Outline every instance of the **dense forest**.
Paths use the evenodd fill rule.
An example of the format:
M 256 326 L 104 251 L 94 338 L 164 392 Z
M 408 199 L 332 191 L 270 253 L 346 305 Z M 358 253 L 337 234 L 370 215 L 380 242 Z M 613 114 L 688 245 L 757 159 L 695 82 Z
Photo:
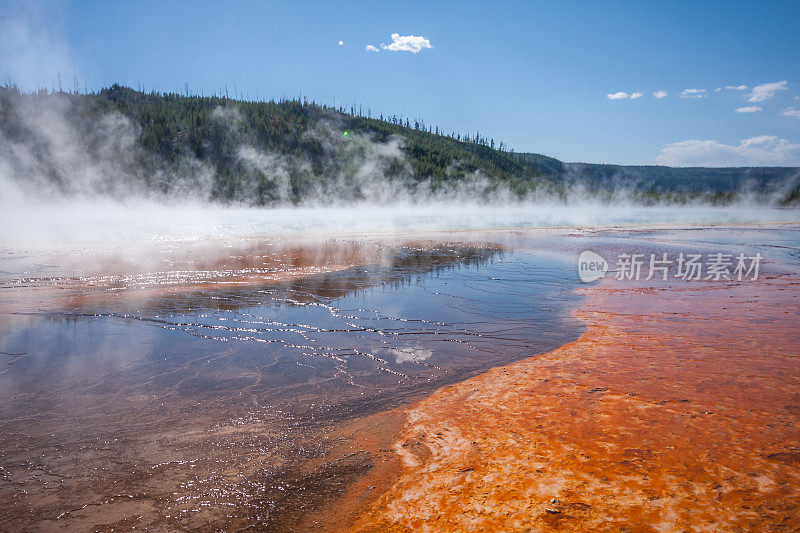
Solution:
M 785 205 L 800 203 L 798 168 L 680 168 L 566 163 L 538 154 L 516 153 L 501 143 L 477 133 L 446 133 L 421 121 L 399 116 L 375 116 L 356 108 L 336 108 L 300 99 L 277 101 L 244 101 L 227 98 L 141 92 L 117 85 L 88 95 L 42 91 L 26 95 L 13 88 L 0 88 L 0 172 L 34 188 L 63 193 L 197 195 L 218 201 L 265 205 L 291 203 L 362 200 L 392 201 L 405 193 L 411 198 L 452 195 L 508 199 L 534 197 L 568 200 L 571 195 L 586 194 L 606 198 L 621 194 L 645 203 L 661 201 L 684 202 L 697 199 L 724 203 L 745 195 Z

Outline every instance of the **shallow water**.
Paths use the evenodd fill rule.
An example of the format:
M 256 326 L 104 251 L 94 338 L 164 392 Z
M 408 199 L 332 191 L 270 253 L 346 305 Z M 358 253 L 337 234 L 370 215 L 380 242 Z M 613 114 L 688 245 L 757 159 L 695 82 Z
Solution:
M 734 228 L 618 229 L 597 227 L 523 231 L 497 228 L 570 223 L 583 216 L 600 223 L 700 223 L 791 220 L 795 212 L 782 210 L 617 211 L 603 218 L 596 212 L 521 210 L 485 211 L 478 218 L 456 209 L 420 217 L 400 209 L 383 212 L 295 211 L 283 219 L 280 212 L 220 212 L 176 211 L 170 220 L 161 211 L 120 232 L 125 210 L 106 224 L 72 225 L 72 218 L 52 232 L 62 238 L 36 239 L 36 227 L 3 238 L 0 255 L 0 477 L 0 529 L 72 529 L 152 527 L 164 529 L 293 529 L 307 512 L 342 492 L 351 480 L 370 469 L 377 459 L 365 451 L 330 457 L 338 442 L 331 431 L 351 420 L 403 404 L 431 390 L 498 365 L 546 352 L 576 338 L 584 329 L 570 314 L 579 301 L 575 259 L 583 249 L 601 251 L 610 262 L 618 252 L 762 252 L 765 275 L 780 275 L 781 265 L 798 264 L 798 226 Z M 370 216 L 389 221 L 369 234 L 355 235 Z M 391 236 L 399 226 L 421 231 L 403 238 Z M 452 232 L 454 228 L 475 226 L 493 231 Z M 437 233 L 421 233 L 429 223 Z
M 123 521 L 134 515 L 136 524 L 165 527 L 287 527 L 309 506 L 370 465 L 369 456 L 352 456 L 343 463 L 311 466 L 333 445 L 323 435 L 339 423 L 400 404 L 410 398 L 489 367 L 550 350 L 579 334 L 583 327 L 569 317 L 576 280 L 565 260 L 490 244 L 326 241 L 296 245 L 272 241 L 242 248 L 222 247 L 197 258 L 196 249 L 145 261 L 81 257 L 80 268 L 68 267 L 63 255 L 52 265 L 6 276 L 2 284 L 0 400 L 3 518 L 9 524 L 83 528 L 100 524 L 133 525 Z

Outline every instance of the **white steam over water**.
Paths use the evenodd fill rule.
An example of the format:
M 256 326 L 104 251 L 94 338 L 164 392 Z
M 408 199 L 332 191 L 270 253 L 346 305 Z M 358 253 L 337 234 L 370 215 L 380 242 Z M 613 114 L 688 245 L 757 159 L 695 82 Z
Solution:
M 230 142 L 233 156 L 243 161 L 241 186 L 236 196 L 223 203 L 213 199 L 214 168 L 188 151 L 171 162 L 140 148 L 140 128 L 118 112 L 101 114 L 81 112 L 80 97 L 57 94 L 43 97 L 12 95 L 0 101 L 14 126 L 0 128 L 0 258 L 27 252 L 52 253 L 86 250 L 91 251 L 153 249 L 168 243 L 193 243 L 240 244 L 245 241 L 305 235 L 329 236 L 534 227 L 583 227 L 790 222 L 800 220 L 800 209 L 757 207 L 752 198 L 727 207 L 713 207 L 697 203 L 686 206 L 642 206 L 623 188 L 611 191 L 610 200 L 603 202 L 578 186 L 567 188 L 564 202 L 545 192 L 533 192 L 522 200 L 503 184 L 474 171 L 437 189 L 426 176 L 413 176 L 399 137 L 379 141 L 366 134 L 344 137 L 330 120 L 320 120 L 304 134 L 317 140 L 324 172 L 313 175 L 308 157 L 258 149 L 242 124 L 242 116 L 235 107 L 213 110 L 215 123 Z M 272 207 L 249 207 L 257 196 L 258 184 L 272 184 Z M 309 185 L 296 205 L 292 197 L 291 175 L 301 175 Z
M 0 245 L 5 253 L 15 250 L 62 250 L 74 247 L 116 248 L 128 245 L 207 241 L 234 241 L 302 235 L 343 236 L 418 232 L 539 227 L 597 227 L 649 225 L 668 226 L 702 224 L 724 224 L 794 222 L 800 220 L 799 210 L 739 205 L 722 207 L 700 206 L 668 206 L 604 205 L 588 202 L 565 205 L 552 203 L 519 203 L 507 205 L 480 205 L 476 203 L 433 203 L 417 205 L 376 206 L 367 204 L 343 207 L 275 208 L 228 207 L 210 204 L 169 204 L 153 203 L 128 205 L 98 200 L 15 207 L 6 206 L 0 215 Z
M 536 227 L 583 227 L 790 222 L 800 220 L 799 210 L 761 207 L 746 201 L 725 208 L 696 204 L 685 206 L 638 206 L 624 190 L 614 191 L 610 201 L 602 202 L 577 186 L 569 190 L 565 201 L 554 200 L 552 195 L 535 194 L 521 200 L 505 187 L 476 172 L 434 192 L 427 180 L 412 177 L 398 138 L 378 142 L 365 135 L 354 135 L 345 140 L 329 123 L 321 121 L 309 132 L 329 156 L 324 180 L 309 174 L 308 179 L 320 183 L 308 190 L 299 206 L 291 202 L 289 175 L 294 172 L 307 172 L 311 165 L 304 157 L 257 150 L 241 130 L 241 116 L 235 108 L 213 111 L 248 171 L 254 171 L 274 185 L 276 203 L 271 207 L 246 207 L 257 192 L 245 186 L 238 197 L 225 204 L 211 200 L 213 169 L 189 153 L 168 164 L 157 157 L 143 157 L 138 145 L 139 129 L 119 112 L 81 119 L 72 98 L 60 95 L 39 99 L 16 97 L 8 100 L 25 134 L 13 138 L 0 135 L 0 259 L 34 251 L 37 255 L 81 250 L 94 252 L 152 250 L 170 243 L 242 244 L 247 241 L 305 235 L 331 236 Z M 385 174 L 395 164 L 405 178 L 391 179 Z M 144 184 L 169 183 L 159 194 Z

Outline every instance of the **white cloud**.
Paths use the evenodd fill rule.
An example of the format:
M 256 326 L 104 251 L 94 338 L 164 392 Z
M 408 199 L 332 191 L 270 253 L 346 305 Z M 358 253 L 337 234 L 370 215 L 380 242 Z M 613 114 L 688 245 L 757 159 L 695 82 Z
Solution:
M 796 118 L 800 119 L 800 109 L 796 109 L 791 107 L 783 110 L 781 114 L 784 116 L 787 116 Z
M 654 160 L 659 164 L 678 166 L 747 166 L 800 165 L 800 145 L 772 135 L 763 135 L 741 140 L 738 145 L 727 145 L 714 140 L 690 140 L 673 143 L 664 147 L 662 151 Z
M 642 97 L 642 93 L 640 92 L 627 93 L 627 92 L 620 91 L 615 93 L 609 93 L 606 95 L 607 99 L 612 100 L 635 99 Z
M 740 107 L 735 110 L 738 113 L 753 113 L 762 111 L 763 109 L 762 107 L 754 106 L 746 106 L 744 107 Z
M 658 90 L 653 93 L 653 97 L 657 99 L 662 99 L 668 96 L 667 92 L 662 90 Z
M 366 52 L 367 51 L 375 52 L 379 52 L 379 49 L 375 46 L 371 44 L 370 44 L 365 47 Z
M 397 33 L 391 34 L 392 43 L 388 45 L 382 44 L 381 48 L 395 52 L 400 51 L 410 52 L 414 54 L 418 53 L 423 49 L 428 49 L 433 48 L 429 40 L 422 36 L 418 36 L 410 35 L 402 36 Z
M 706 98 L 706 89 L 687 88 L 682 91 L 679 98 Z
M 787 81 L 780 81 L 778 82 L 761 84 L 753 88 L 748 100 L 750 102 L 762 102 L 774 96 L 776 92 L 787 89 L 788 83 Z
M 744 85 L 740 85 L 736 86 L 729 85 L 724 87 L 726 88 L 724 89 L 728 90 L 743 91 L 748 89 L 748 86 Z
M 343 46 L 344 44 L 343 40 L 339 40 L 338 42 L 338 46 Z

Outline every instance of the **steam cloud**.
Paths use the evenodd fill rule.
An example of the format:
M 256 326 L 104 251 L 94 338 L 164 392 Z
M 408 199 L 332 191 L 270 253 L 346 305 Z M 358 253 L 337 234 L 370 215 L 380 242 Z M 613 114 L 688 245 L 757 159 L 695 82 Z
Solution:
M 461 177 L 434 185 L 427 177 L 415 175 L 405 157 L 403 138 L 393 136 L 380 141 L 367 134 L 342 135 L 343 125 L 334 113 L 309 125 L 304 134 L 319 150 L 314 160 L 310 154 L 288 154 L 260 149 L 235 104 L 214 109 L 212 121 L 223 132 L 231 154 L 241 163 L 237 193 L 231 203 L 242 208 L 259 202 L 273 208 L 339 206 L 429 206 L 430 210 L 458 205 L 485 209 L 489 206 L 542 210 L 542 205 L 602 203 L 620 205 L 630 204 L 637 177 L 620 172 L 601 182 L 602 199 L 597 199 L 598 190 L 588 190 L 579 164 L 565 164 L 564 191 L 541 189 L 522 198 L 496 180 L 492 180 L 478 172 L 464 173 L 457 161 L 447 172 Z M 15 206 L 50 207 L 55 204 L 124 205 L 208 205 L 214 195 L 215 169 L 186 148 L 177 159 L 168 161 L 141 147 L 139 127 L 117 111 L 97 113 L 80 103 L 81 97 L 65 94 L 30 96 L 7 93 L 0 101 L 0 117 L 6 126 L 0 128 L 0 206 L 7 212 Z M 298 199 L 292 186 L 302 182 L 306 192 Z
M 0 205 L 46 203 L 71 199 L 103 199 L 129 203 L 144 200 L 167 202 L 209 202 L 213 196 L 215 170 L 185 147 L 177 159 L 169 161 L 142 147 L 140 128 L 120 112 L 97 113 L 77 96 L 63 93 L 40 96 L 15 94 L 7 91 L 0 100 L 0 117 L 7 126 L 0 129 Z M 236 176 L 237 191 L 232 203 L 240 205 L 311 206 L 365 203 L 384 205 L 401 202 L 417 204 L 444 201 L 485 201 L 496 203 L 517 200 L 512 192 L 478 172 L 464 172 L 456 162 L 449 170 L 451 174 L 459 171 L 463 178 L 435 185 L 425 177 L 415 176 L 405 156 L 403 139 L 394 135 L 381 142 L 369 134 L 341 135 L 344 127 L 336 114 L 311 124 L 303 135 L 321 150 L 314 161 L 306 154 L 289 154 L 259 149 L 235 104 L 214 109 L 211 119 L 221 129 L 232 154 L 241 164 L 242 171 Z M 302 183 L 305 191 L 298 199 L 292 183 Z
M 646 208 L 633 206 L 625 183 L 636 178 L 617 174 L 602 185 L 610 191 L 600 200 L 585 187 L 577 165 L 565 165 L 566 192 L 542 189 L 524 198 L 478 172 L 465 172 L 462 163 L 454 162 L 448 172 L 460 178 L 435 184 L 426 176 L 414 175 L 404 153 L 404 140 L 398 136 L 381 139 L 363 133 L 342 137 L 343 125 L 334 113 L 310 125 L 305 134 L 320 149 L 318 154 L 287 154 L 262 148 L 250 135 L 235 104 L 216 109 L 212 117 L 231 147 L 230 155 L 240 163 L 237 194 L 227 206 L 209 201 L 214 197 L 215 169 L 188 149 L 180 149 L 176 158 L 167 160 L 142 147 L 140 127 L 117 111 L 96 112 L 79 103 L 80 97 L 62 93 L 41 97 L 17 97 L 0 91 L 0 246 L 47 247 L 98 240 L 124 245 L 140 239 L 163 242 L 179 239 L 227 238 L 304 231 L 376 231 L 652 222 L 758 220 L 765 215 L 757 209 L 719 211 L 700 206 Z M 24 6 L 5 4 L 0 23 L 0 64 L 22 88 L 49 87 L 72 89 L 72 74 L 77 82 L 79 68 L 60 37 L 63 18 L 58 4 L 28 3 Z M 430 46 L 423 37 L 399 36 L 396 47 L 408 47 L 411 53 Z M 299 181 L 308 187 L 299 199 L 292 186 Z M 266 203 L 271 209 L 252 209 L 254 203 Z M 64 81 L 55 77 L 64 72 Z

